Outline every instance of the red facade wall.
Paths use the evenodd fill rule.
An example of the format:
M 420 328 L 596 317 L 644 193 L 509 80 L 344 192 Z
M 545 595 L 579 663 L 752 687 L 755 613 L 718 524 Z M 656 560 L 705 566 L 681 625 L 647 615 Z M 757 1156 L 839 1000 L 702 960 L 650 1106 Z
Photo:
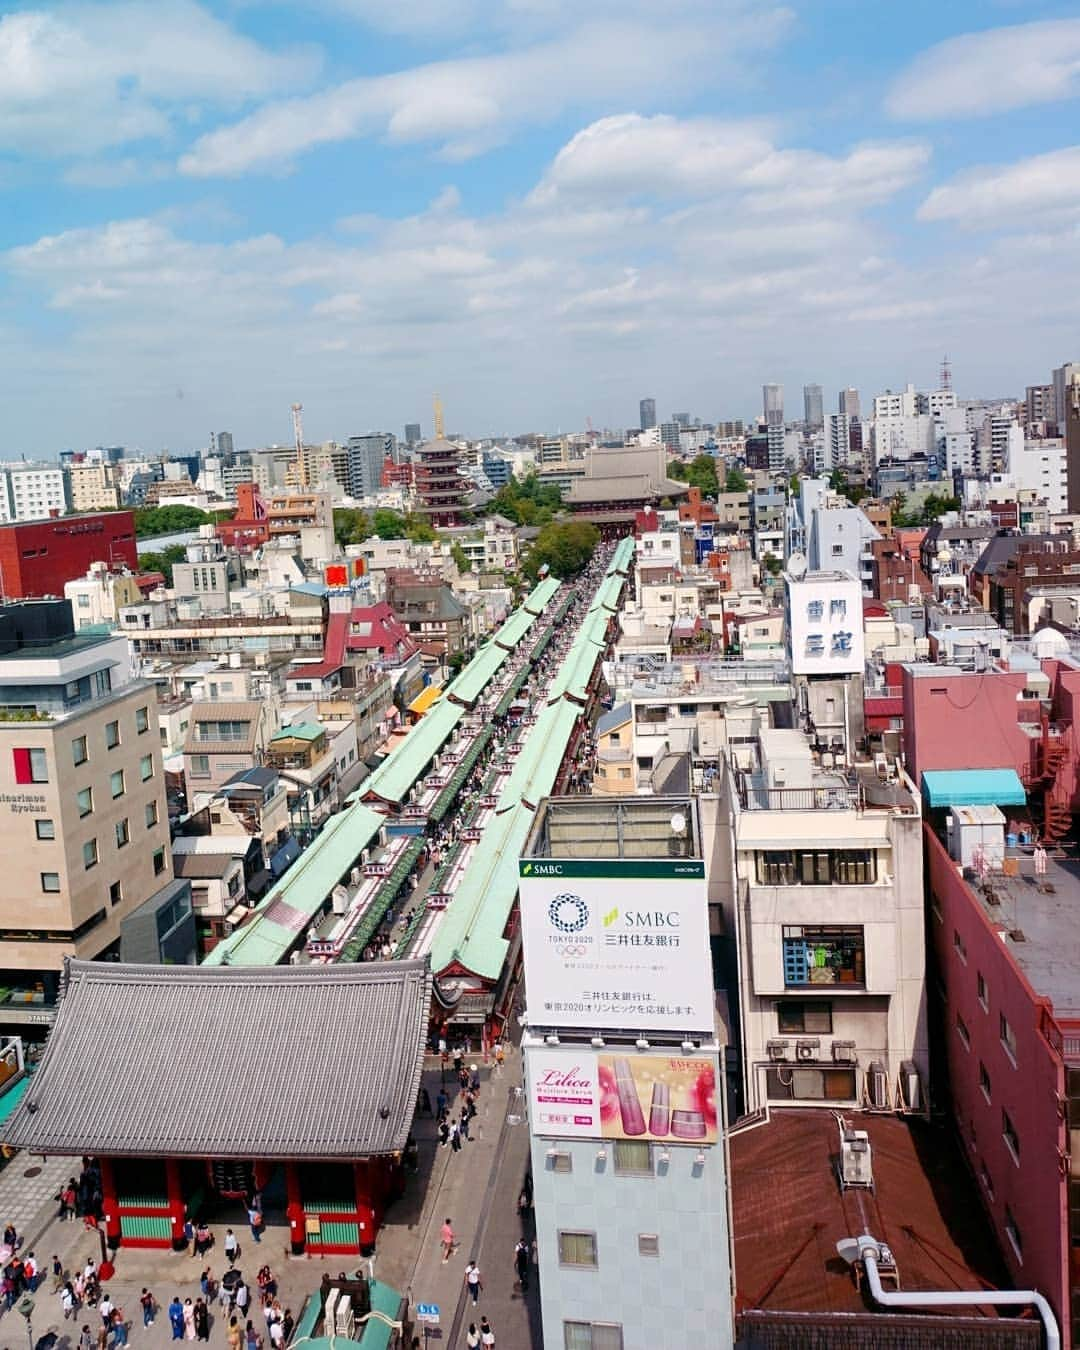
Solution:
M 1050 1005 L 1035 992 L 929 824 L 923 827 L 931 895 L 930 936 L 944 993 L 944 1037 L 954 1118 L 1015 1287 L 1039 1289 L 1051 1300 L 1063 1330 L 1062 1346 L 1070 1346 L 1067 1177 L 1062 1163 L 1066 1148 L 1066 1126 L 1059 1104 L 1065 1099 L 1064 1063 L 1043 1033 Z M 1023 1261 L 1018 1260 L 1004 1228 L 1006 1205 L 1014 1217 L 1022 1235 Z M 1013 1158 L 1003 1136 L 1003 1111 L 1007 1112 L 1020 1140 L 1020 1165 Z M 1002 1043 L 999 1022 L 1004 1014 L 1016 1039 L 1015 1065 Z M 980 1063 L 986 1066 L 990 1081 L 989 1101 L 980 1085 Z M 978 974 L 986 983 L 986 1006 L 979 1000 Z M 967 1047 L 957 1028 L 958 1014 L 969 1036 Z M 981 1174 L 984 1166 L 992 1182 L 992 1197 Z
M 33 598 L 48 595 L 62 595 L 65 582 L 84 576 L 93 562 L 102 561 L 115 570 L 125 566 L 134 572 L 138 566 L 133 511 L 95 513 L 0 526 L 0 588 L 7 599 Z

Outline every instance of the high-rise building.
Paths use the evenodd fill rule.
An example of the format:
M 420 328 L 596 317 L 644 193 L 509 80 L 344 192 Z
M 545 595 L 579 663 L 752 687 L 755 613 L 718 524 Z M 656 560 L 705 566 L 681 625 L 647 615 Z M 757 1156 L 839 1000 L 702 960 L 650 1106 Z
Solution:
M 783 386 L 777 382 L 763 385 L 763 410 L 766 427 L 774 425 L 783 425 L 784 415 Z
M 234 453 L 233 434 L 228 431 L 223 431 L 216 434 L 216 443 L 218 455 L 222 457 L 229 457 Z
M 1065 414 L 1064 427 L 1066 447 L 1066 468 L 1068 509 L 1069 513 L 1080 513 L 1080 367 L 1077 367 L 1077 380 L 1066 387 L 1064 409 Z
M 804 385 L 803 391 L 804 401 L 804 420 L 808 429 L 814 430 L 821 429 L 824 425 L 823 393 L 821 385 L 816 384 Z
M 4 1003 L 40 1005 L 44 1014 L 54 1007 L 65 955 L 94 959 L 118 959 L 125 922 L 141 911 L 157 915 L 154 961 L 191 962 L 195 955 L 195 930 L 189 883 L 173 883 L 167 806 L 153 686 L 132 676 L 127 639 L 121 635 L 75 634 L 70 601 L 48 600 L 0 606 L 0 732 L 9 739 L 0 749 L 0 792 L 8 850 L 0 886 L 0 968 L 5 986 L 21 992 Z
M 539 806 L 520 867 L 520 908 L 527 995 L 522 1042 L 530 1140 L 544 1344 L 586 1348 L 679 1344 L 733 1345 L 723 1124 L 725 1101 L 709 949 L 706 869 L 697 799 L 688 797 L 553 798 Z
M 680 449 L 680 427 L 678 423 L 673 421 L 661 423 L 659 429 L 661 442 L 667 449 L 677 453 Z
M 1059 435 L 1064 428 L 1068 415 L 1068 388 L 1080 374 L 1080 363 L 1072 362 L 1054 370 L 1052 379 L 1054 395 L 1054 418 L 1059 429 Z
M 422 439 L 421 424 L 417 423 L 405 424 L 404 433 L 405 444 L 409 447 L 419 444 Z
M 689 412 L 677 412 L 672 414 L 671 420 L 681 428 L 685 429 L 690 427 L 691 421 Z
M 850 419 L 858 419 L 861 415 L 860 397 L 858 390 L 852 387 L 839 391 L 838 402 L 838 411 Z
M 1029 429 L 1033 424 L 1050 422 L 1056 425 L 1055 396 L 1053 384 L 1028 386 L 1025 392 L 1026 422 Z
M 643 398 L 639 404 L 639 420 L 640 430 L 645 431 L 657 426 L 656 409 L 656 403 L 654 398 Z
M 347 445 L 348 459 L 348 492 L 354 497 L 373 496 L 380 487 L 384 462 L 392 458 L 396 439 L 392 433 L 374 432 L 358 436 L 350 437 Z

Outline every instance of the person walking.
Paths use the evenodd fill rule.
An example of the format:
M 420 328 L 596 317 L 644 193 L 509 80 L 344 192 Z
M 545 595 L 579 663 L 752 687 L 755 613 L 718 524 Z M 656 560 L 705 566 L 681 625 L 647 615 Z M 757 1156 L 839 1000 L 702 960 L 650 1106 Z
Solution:
M 197 1341 L 209 1342 L 210 1332 L 209 1312 L 206 1302 L 201 1297 L 195 1302 L 194 1313 L 194 1321 Z
M 444 1221 L 441 1230 L 442 1260 L 444 1264 L 448 1262 L 456 1244 L 456 1238 L 451 1220 L 448 1216 Z
M 185 1335 L 186 1339 L 191 1340 L 195 1339 L 196 1333 L 193 1301 L 190 1297 L 185 1300 L 183 1311 Z
M 155 1316 L 155 1299 L 153 1294 L 144 1286 L 140 1295 L 140 1303 L 142 1310 L 143 1324 L 144 1328 L 154 1325 Z
M 229 1350 L 240 1350 L 243 1338 L 237 1316 L 231 1317 L 227 1334 L 227 1341 Z
M 172 1331 L 172 1340 L 182 1340 L 184 1332 L 184 1309 L 178 1295 L 175 1295 L 168 1308 L 168 1315 Z
M 480 1336 L 475 1323 L 470 1323 L 466 1339 L 466 1345 L 469 1350 L 479 1350 L 480 1344 Z
M 486 1316 L 481 1318 L 480 1331 L 480 1338 L 482 1350 L 491 1350 L 496 1344 L 495 1335 Z
M 465 1270 L 464 1281 L 474 1307 L 478 1306 L 479 1296 L 482 1289 L 482 1284 L 480 1270 L 475 1260 L 469 1260 Z
M 529 1273 L 529 1249 L 525 1239 L 521 1238 L 516 1245 L 514 1251 L 514 1261 L 517 1279 L 523 1294 L 528 1293 Z
M 467 1105 L 462 1108 L 459 1123 L 459 1131 L 461 1138 L 467 1141 L 470 1139 L 469 1130 L 470 1116 L 468 1107 Z
M 77 1350 L 93 1350 L 94 1341 L 90 1326 L 85 1323 L 81 1330 L 79 1340 L 77 1346 Z
M 113 1311 L 110 1327 L 113 1347 L 125 1347 L 128 1343 L 128 1328 L 121 1309 L 117 1308 Z
M 449 1138 L 450 1146 L 453 1152 L 459 1152 L 462 1146 L 461 1139 L 461 1134 L 459 1125 L 456 1121 L 451 1123 L 449 1134 Z
M 242 1319 L 246 1319 L 247 1312 L 250 1296 L 249 1290 L 242 1278 L 235 1289 L 235 1304 L 239 1315 Z
M 238 1241 L 235 1234 L 231 1228 L 227 1228 L 224 1240 L 224 1252 L 230 1266 L 233 1267 L 240 1254 L 240 1249 Z
M 69 1282 L 64 1285 L 60 1295 L 60 1301 L 65 1321 L 75 1312 L 75 1296 L 72 1284 Z
M 263 1224 L 263 1216 L 260 1209 L 253 1205 L 248 1210 L 248 1220 L 253 1240 L 257 1243 L 261 1243 L 261 1231 Z

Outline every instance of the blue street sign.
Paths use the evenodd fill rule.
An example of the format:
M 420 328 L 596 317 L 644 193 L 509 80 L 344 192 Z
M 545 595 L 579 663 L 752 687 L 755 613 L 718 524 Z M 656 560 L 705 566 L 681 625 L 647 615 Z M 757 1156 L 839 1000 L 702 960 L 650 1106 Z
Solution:
M 440 1310 L 439 1305 L 418 1303 L 416 1306 L 416 1314 L 418 1319 L 422 1321 L 439 1322 Z

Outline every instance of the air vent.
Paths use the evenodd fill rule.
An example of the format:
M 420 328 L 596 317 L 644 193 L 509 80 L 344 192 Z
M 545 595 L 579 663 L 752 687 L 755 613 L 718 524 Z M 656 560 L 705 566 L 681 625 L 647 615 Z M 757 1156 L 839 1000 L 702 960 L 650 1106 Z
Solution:
M 1027 942 L 1026 936 L 1023 930 L 1018 928 L 1009 930 L 1009 936 L 1012 941 L 1019 943 Z

